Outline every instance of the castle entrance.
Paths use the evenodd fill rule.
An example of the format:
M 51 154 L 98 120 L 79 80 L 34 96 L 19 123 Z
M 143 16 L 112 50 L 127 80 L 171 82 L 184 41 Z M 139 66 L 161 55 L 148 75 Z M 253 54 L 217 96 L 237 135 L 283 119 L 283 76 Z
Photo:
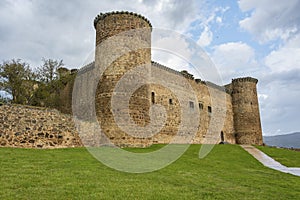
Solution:
M 224 134 L 222 130 L 220 134 L 221 140 L 221 142 L 224 142 Z

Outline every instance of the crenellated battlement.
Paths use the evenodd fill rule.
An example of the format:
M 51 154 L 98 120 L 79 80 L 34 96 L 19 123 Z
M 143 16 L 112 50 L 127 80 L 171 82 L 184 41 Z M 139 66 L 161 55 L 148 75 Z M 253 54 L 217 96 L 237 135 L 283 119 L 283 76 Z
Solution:
M 257 84 L 258 80 L 254 78 L 250 77 L 244 77 L 240 78 L 232 79 L 232 83 L 239 82 L 252 82 Z
M 99 14 L 95 17 L 94 22 L 94 26 L 96 30 L 96 26 L 99 21 L 104 19 L 109 16 L 117 14 L 125 14 L 134 16 L 138 18 L 140 18 L 148 23 L 152 30 L 152 25 L 149 20 L 145 17 L 139 14 L 133 12 L 123 11 L 111 11 L 113 12 L 101 13 Z

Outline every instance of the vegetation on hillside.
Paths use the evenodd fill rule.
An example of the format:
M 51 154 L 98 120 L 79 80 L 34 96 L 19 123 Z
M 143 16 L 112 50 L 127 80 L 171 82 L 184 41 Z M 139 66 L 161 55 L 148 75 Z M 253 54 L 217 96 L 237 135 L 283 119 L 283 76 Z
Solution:
M 35 75 L 32 71 L 27 63 L 23 62 L 20 61 L 22 60 L 16 60 L 12 59 L 14 60 L 3 62 L 0 66 L 0 89 L 12 95 L 12 102 L 15 103 L 23 104 L 24 103 L 28 103 L 32 94 L 32 89 L 31 89 L 35 83 Z
M 30 67 L 28 63 L 22 62 L 19 58 L 18 60 L 4 61 L 0 66 L 0 91 L 4 91 L 10 95 L 11 95 L 12 99 L 8 99 L 7 96 L 2 95 L 0 98 L 0 103 L 6 103 L 9 101 L 12 103 L 28 105 L 49 107 L 54 108 L 60 109 L 64 105 L 61 105 L 61 91 L 65 88 L 68 83 L 72 83 L 75 77 L 75 73 L 71 73 L 71 71 L 64 67 L 63 61 L 59 60 L 47 59 L 43 58 L 42 60 L 43 64 L 34 70 Z

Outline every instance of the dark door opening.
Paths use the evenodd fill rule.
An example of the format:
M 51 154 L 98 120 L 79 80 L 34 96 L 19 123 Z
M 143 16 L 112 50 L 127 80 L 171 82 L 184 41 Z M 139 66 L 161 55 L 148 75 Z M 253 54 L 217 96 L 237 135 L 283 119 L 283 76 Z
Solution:
M 222 130 L 220 135 L 221 139 L 221 142 L 224 142 L 224 134 Z

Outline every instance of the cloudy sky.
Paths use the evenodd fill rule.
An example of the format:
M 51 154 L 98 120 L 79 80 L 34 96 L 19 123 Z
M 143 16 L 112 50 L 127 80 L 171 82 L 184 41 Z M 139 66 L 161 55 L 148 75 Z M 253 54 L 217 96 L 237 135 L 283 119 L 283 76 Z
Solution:
M 67 68 L 78 68 L 84 64 L 93 52 L 95 44 L 95 34 L 93 23 L 95 16 L 101 12 L 106 12 L 116 10 L 126 10 L 139 13 L 147 17 L 151 22 L 154 28 L 172 30 L 182 34 L 191 39 L 205 50 L 219 71 L 225 83 L 229 83 L 231 79 L 244 76 L 252 76 L 259 79 L 258 89 L 263 129 L 264 135 L 274 135 L 300 131 L 300 48 L 300 0 L 242 0 L 238 1 L 232 0 L 223 1 L 213 0 L 119 0 L 50 0 L 0 0 L 0 62 L 14 58 L 19 58 L 29 63 L 33 68 L 41 64 L 41 58 L 63 59 Z M 180 63 L 170 57 L 157 56 L 153 52 L 154 60 L 180 71 Z M 189 52 L 188 45 L 177 43 L 184 52 Z

